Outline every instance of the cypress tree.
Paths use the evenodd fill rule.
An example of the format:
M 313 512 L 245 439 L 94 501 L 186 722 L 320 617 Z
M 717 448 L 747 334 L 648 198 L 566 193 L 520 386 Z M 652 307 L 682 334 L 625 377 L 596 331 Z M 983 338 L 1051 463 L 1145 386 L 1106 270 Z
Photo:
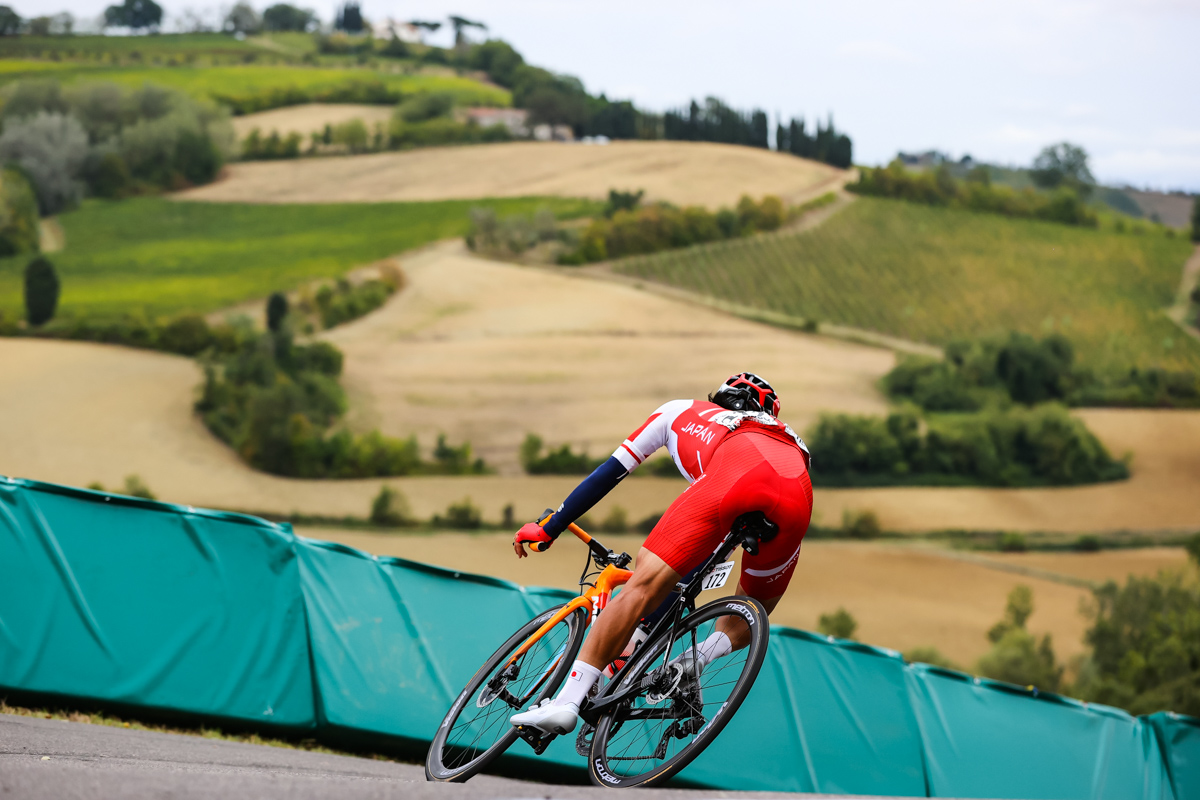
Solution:
M 49 260 L 42 256 L 38 256 L 29 262 L 24 273 L 24 289 L 27 320 L 32 327 L 40 326 L 52 319 L 56 310 L 60 292 L 60 283 L 53 265 Z
M 278 332 L 289 310 L 289 305 L 286 296 L 279 292 L 272 293 L 268 300 L 266 312 L 268 329 L 273 332 Z

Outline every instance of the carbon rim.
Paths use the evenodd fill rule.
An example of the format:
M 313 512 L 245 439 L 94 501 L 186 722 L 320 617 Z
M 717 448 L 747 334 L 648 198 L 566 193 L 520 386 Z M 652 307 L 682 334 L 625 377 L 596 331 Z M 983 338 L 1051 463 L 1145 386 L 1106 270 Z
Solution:
M 679 637 L 668 642 L 669 633 L 649 645 L 622 679 L 619 688 L 630 686 L 649 675 L 659 676 L 654 686 L 640 692 L 628 706 L 600 719 L 593 739 L 588 769 L 595 784 L 617 788 L 658 785 L 679 772 L 713 740 L 741 705 L 760 669 L 765 656 L 768 635 L 765 611 L 758 602 L 749 598 L 724 598 L 702 608 L 683 621 Z M 710 663 L 695 680 L 678 668 L 662 669 L 689 648 L 704 641 L 714 631 L 720 619 L 750 620 L 751 636 L 749 646 Z M 656 715 L 641 719 L 636 715 Z
M 557 607 L 530 621 L 501 647 L 476 674 L 456 699 L 439 728 L 427 756 L 427 778 L 440 781 L 458 781 L 467 779 L 481 770 L 515 741 L 517 736 L 509 721 L 510 716 L 552 694 L 562 682 L 581 643 L 585 613 L 579 609 L 551 629 L 516 662 L 516 677 L 503 675 L 511 654 L 555 612 Z

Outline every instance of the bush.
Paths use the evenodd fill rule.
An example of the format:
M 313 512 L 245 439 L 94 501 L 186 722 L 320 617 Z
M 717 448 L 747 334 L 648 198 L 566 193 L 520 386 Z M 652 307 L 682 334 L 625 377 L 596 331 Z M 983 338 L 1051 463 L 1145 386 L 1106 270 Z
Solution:
M 444 516 L 440 515 L 434 515 L 432 522 L 435 527 L 443 527 L 458 530 L 472 530 L 479 529 L 482 524 L 481 511 L 474 506 L 468 497 L 457 503 L 451 503 L 447 508 Z
M 871 539 L 878 538 L 882 531 L 876 514 L 872 511 L 853 512 L 848 509 L 843 512 L 842 531 L 846 537 L 861 539 Z
M 569 444 L 563 444 L 557 450 L 551 449 L 543 456 L 544 443 L 542 439 L 534 434 L 528 434 L 520 447 L 519 460 L 526 472 L 532 474 L 588 475 L 607 459 L 592 460 L 585 452 L 574 453 Z
M 1028 548 L 1027 542 L 1025 536 L 1019 533 L 1011 532 L 1001 533 L 997 545 L 998 549 L 1002 552 L 1026 552 Z
M 88 150 L 88 137 L 78 121 L 62 113 L 51 113 L 42 111 L 33 116 L 7 120 L 0 136 L 0 163 L 17 165 L 28 177 L 36 194 L 40 213 L 45 216 L 54 215 L 77 205 L 82 195 L 83 185 L 80 180 Z
M 412 520 L 411 512 L 406 498 L 400 491 L 384 485 L 372 503 L 369 519 L 373 524 L 394 527 L 411 524 Z
M 812 474 L 815 484 L 829 486 L 876 485 L 990 485 L 1003 486 L 1074 485 L 1127 478 L 1128 468 L 1114 459 L 1081 421 L 1072 417 L 1060 406 L 1048 405 L 1030 409 L 1021 408 L 930 420 L 923 435 L 916 416 L 897 412 L 885 418 L 842 415 L 824 415 L 806 437 L 822 468 Z
M 398 287 L 398 282 L 376 279 L 370 279 L 356 286 L 344 279 L 340 279 L 332 286 L 326 285 L 319 289 L 312 303 L 301 303 L 304 310 L 317 313 L 322 328 L 328 329 L 364 316 L 382 306 Z
M 601 523 L 600 528 L 602 532 L 609 533 L 625 533 L 628 529 L 628 521 L 626 512 L 621 506 L 614 506 L 608 515 Z
M 266 137 L 262 136 L 258 128 L 254 128 L 246 137 L 241 146 L 241 156 L 243 160 L 269 160 L 297 158 L 300 154 L 303 137 L 297 132 L 291 132 L 285 137 L 281 137 L 277 130 Z
M 1163 573 L 1156 578 L 1130 577 L 1123 587 L 1111 581 L 1093 591 L 1093 600 L 1087 611 L 1093 622 L 1084 638 L 1093 649 L 1090 659 L 1081 670 L 1076 690 L 1082 699 L 1120 706 L 1135 714 L 1146 714 L 1165 710 L 1200 716 L 1200 588 L 1200 584 L 1179 574 Z
M 854 617 L 843 607 L 834 612 L 820 615 L 818 622 L 818 630 L 825 635 L 843 639 L 852 639 L 858 625 Z
M 211 346 L 213 337 L 208 324 L 204 317 L 198 314 L 185 314 L 174 318 L 158 331 L 157 344 L 160 349 L 189 356 L 194 356 L 206 350 Z
M 977 670 L 986 677 L 1019 685 L 1033 686 L 1050 691 L 1058 691 L 1062 680 L 1063 668 L 1057 664 L 1050 635 L 1046 635 L 1039 641 L 1024 627 L 1034 609 L 1032 592 L 1028 586 L 1018 584 L 1009 594 L 1004 617 L 988 631 L 988 638 L 993 644 L 991 650 L 980 659 Z
M 28 182 L 20 172 L 10 169 L 2 169 L 0 173 L 0 257 L 10 256 L 24 252 L 35 251 L 39 249 L 39 221 L 37 200 Z
M 1097 215 L 1088 208 L 1076 190 L 1065 186 L 1048 193 L 1040 193 L 1032 189 L 1018 191 L 1006 186 L 993 185 L 988 181 L 977 180 L 959 181 L 950 173 L 948 165 L 942 165 L 937 171 L 910 172 L 898 158 L 886 167 L 859 169 L 859 180 L 846 186 L 847 190 L 863 195 L 895 198 L 928 205 L 958 207 L 1015 217 L 1034 218 L 1078 226 L 1097 227 Z
M 747 196 L 740 198 L 737 210 L 723 209 L 715 214 L 701 207 L 679 208 L 663 203 L 642 207 L 637 205 L 642 193 L 632 194 L 611 190 L 605 217 L 595 219 L 583 233 L 576 249 L 560 257 L 560 263 L 586 263 L 689 246 L 778 228 L 787 217 L 782 202 L 777 197 L 767 196 L 757 203 Z
M 400 103 L 396 110 L 396 117 L 404 122 L 413 123 L 449 116 L 455 104 L 454 96 L 448 93 L 440 92 L 423 92 L 407 99 Z
M 115 151 L 101 152 L 94 149 L 85 164 L 84 179 L 92 195 L 108 199 L 118 199 L 127 195 L 131 189 L 132 177 L 128 166 L 122 157 Z
M 30 261 L 25 270 L 24 277 L 24 296 L 27 320 L 31 326 L 36 327 L 43 325 L 54 317 L 60 294 L 60 285 L 54 266 L 47 258 L 40 256 Z
M 124 482 L 123 493 L 129 496 L 156 501 L 156 497 L 138 475 L 133 474 L 126 477 Z

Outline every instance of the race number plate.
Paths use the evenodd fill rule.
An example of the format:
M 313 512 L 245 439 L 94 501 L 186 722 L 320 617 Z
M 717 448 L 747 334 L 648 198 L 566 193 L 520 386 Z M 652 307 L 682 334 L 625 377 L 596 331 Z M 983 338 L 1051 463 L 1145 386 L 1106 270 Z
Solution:
M 735 565 L 733 561 L 729 561 L 716 565 L 705 577 L 702 584 L 702 591 L 720 588 L 724 586 Z

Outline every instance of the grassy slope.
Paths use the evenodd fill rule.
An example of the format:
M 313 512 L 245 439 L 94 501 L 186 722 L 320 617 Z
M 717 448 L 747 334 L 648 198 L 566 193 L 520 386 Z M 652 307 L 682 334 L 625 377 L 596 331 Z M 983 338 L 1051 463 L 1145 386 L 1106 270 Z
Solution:
M 864 328 L 939 345 L 955 337 L 985 335 L 1017 330 L 1039 335 L 1058 330 L 1072 338 L 1081 361 L 1096 367 L 1142 365 L 1200 368 L 1200 344 L 1180 332 L 1161 312 L 1172 303 L 1190 246 L 1183 238 L 1111 233 L 864 197 L 816 229 L 708 245 L 616 262 L 615 269 L 622 273 L 671 284 L 726 300 L 787 314 Z
M 143 198 L 117 202 L 88 201 L 80 210 L 59 217 L 66 234 L 66 250 L 52 255 L 63 285 L 59 315 L 88 313 L 115 314 L 140 310 L 152 316 L 190 310 L 205 312 L 295 286 L 311 279 L 338 276 L 359 265 L 442 238 L 464 235 L 468 225 L 468 209 L 477 206 L 494 207 L 499 214 L 529 213 L 545 205 L 564 217 L 596 212 L 598 205 L 592 201 L 557 198 L 526 198 L 405 203 L 325 205 L 248 205 L 175 202 L 161 198 Z M 0 309 L 10 315 L 22 313 L 22 273 L 27 257 L 0 259 Z

